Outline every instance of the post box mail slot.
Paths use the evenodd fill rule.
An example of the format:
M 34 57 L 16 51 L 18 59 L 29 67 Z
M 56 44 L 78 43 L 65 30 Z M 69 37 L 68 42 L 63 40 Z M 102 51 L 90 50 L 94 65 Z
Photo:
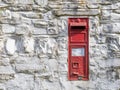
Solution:
M 69 70 L 68 75 L 68 79 L 71 80 L 88 80 L 89 74 L 88 55 L 89 57 L 88 52 L 88 43 L 89 45 L 88 40 L 89 42 L 88 35 L 88 18 L 69 18 L 68 23 L 69 27 L 68 25 L 68 67 L 69 65 L 68 70 L 69 68 L 68 72 Z
M 85 30 L 86 27 L 84 26 L 71 26 L 71 29 L 74 30 Z
M 78 23 L 80 22 L 75 23 L 77 22 L 74 23 L 73 21 L 70 25 L 71 30 L 85 30 L 86 27 L 86 25 L 87 27 L 86 22 Z

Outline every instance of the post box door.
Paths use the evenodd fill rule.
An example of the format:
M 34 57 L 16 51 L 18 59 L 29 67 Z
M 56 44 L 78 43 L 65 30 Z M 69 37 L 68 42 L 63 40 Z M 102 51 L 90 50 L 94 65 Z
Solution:
M 70 18 L 68 21 L 68 26 L 69 24 L 68 29 L 68 67 L 69 65 L 68 69 L 69 67 L 68 78 L 70 80 L 88 80 L 89 72 L 88 65 L 89 67 L 88 62 L 88 43 L 89 45 L 88 40 L 89 42 L 88 37 L 88 18 Z
M 86 54 L 87 50 L 85 45 L 73 45 L 69 48 L 71 48 L 70 51 L 71 52 L 70 55 L 71 56 L 70 59 L 70 73 L 69 71 L 70 75 L 70 78 L 68 79 L 73 80 L 87 80 L 88 76 L 87 70 L 88 72 L 87 68 L 88 70 L 87 65 L 88 61 L 87 63 L 87 56 L 86 58 L 87 54 L 87 52 Z

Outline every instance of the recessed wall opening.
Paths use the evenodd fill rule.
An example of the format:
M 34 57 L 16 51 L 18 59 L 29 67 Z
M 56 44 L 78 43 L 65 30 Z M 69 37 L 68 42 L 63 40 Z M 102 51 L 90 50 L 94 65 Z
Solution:
M 74 30 L 83 30 L 87 27 L 83 26 L 71 26 L 71 29 Z

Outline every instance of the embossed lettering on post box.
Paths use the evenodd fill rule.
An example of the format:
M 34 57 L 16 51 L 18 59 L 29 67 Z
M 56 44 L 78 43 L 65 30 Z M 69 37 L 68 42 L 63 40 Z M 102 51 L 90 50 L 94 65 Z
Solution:
M 68 75 L 68 79 L 71 80 L 88 80 L 89 78 L 89 66 L 88 62 L 89 64 L 88 55 L 89 57 L 88 50 L 88 43 L 89 45 L 88 40 L 89 42 L 88 37 L 88 18 L 69 18 L 68 23 L 68 38 L 69 36 L 68 41 L 68 67 L 69 65 L 68 70 L 69 68 L 68 72 L 69 70 Z

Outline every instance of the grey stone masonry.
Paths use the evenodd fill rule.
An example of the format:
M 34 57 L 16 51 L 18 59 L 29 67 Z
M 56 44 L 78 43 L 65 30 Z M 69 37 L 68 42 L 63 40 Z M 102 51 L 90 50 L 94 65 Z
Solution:
M 0 90 L 120 90 L 120 0 L 0 0 Z M 70 17 L 77 18 L 89 18 L 89 77 L 88 81 L 77 80 L 79 81 L 68 81 L 68 61 L 67 63 L 68 56 L 68 18 L 72 18 Z

